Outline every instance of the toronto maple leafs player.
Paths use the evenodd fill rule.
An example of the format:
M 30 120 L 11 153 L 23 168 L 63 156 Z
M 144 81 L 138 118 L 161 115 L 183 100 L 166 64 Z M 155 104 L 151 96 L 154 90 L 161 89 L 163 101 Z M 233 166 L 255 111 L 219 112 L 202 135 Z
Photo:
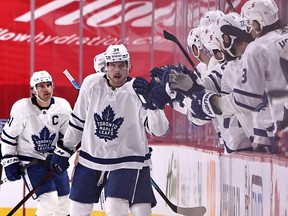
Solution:
M 32 91 L 32 98 L 23 98 L 14 103 L 11 110 L 9 118 L 3 129 L 1 137 L 2 152 L 3 154 L 2 163 L 4 167 L 7 179 L 11 181 L 19 180 L 22 176 L 29 190 L 33 189 L 46 174 L 50 171 L 51 165 L 50 161 L 54 149 L 57 142 L 62 139 L 67 128 L 69 119 L 71 112 L 71 106 L 65 99 L 53 96 L 53 90 L 54 86 L 51 75 L 47 71 L 43 70 L 42 71 L 34 72 L 31 77 L 30 84 Z M 35 193 L 34 198 L 37 198 L 37 206 L 36 215 L 41 216 L 48 216 L 57 215 L 65 216 L 69 214 L 69 200 L 68 195 L 70 190 L 68 174 L 65 172 L 61 175 L 54 175 L 43 184 Z M 23 166 L 27 167 L 24 170 Z
M 229 114 L 240 112 L 245 113 L 251 113 L 261 102 L 264 92 L 268 92 L 274 90 L 287 88 L 287 80 L 279 62 L 280 56 L 284 49 L 287 45 L 288 35 L 285 30 L 280 28 L 280 21 L 278 15 L 278 8 L 276 4 L 273 0 L 257 0 L 259 1 L 248 0 L 243 7 L 243 12 L 244 16 L 248 21 L 252 30 L 259 35 L 257 39 L 249 44 L 245 50 L 241 68 L 238 79 L 238 85 L 231 94 L 221 97 L 209 93 L 203 96 L 197 101 L 203 103 L 203 110 L 199 109 L 200 113 L 203 111 L 209 115 L 218 115 L 222 113 Z M 279 122 L 283 121 L 284 111 L 287 106 L 283 100 L 278 103 L 270 103 L 271 113 L 273 121 L 279 129 Z M 273 143 L 273 137 L 271 137 L 271 143 Z
M 98 54 L 95 56 L 93 61 L 94 63 L 94 68 L 96 73 L 103 72 L 105 72 L 105 55 L 104 55 L 105 53 L 103 52 L 99 54 Z
M 59 174 L 66 169 L 71 152 L 75 151 L 75 145 L 81 141 L 79 161 L 76 167 L 70 193 L 70 216 L 90 215 L 93 207 L 93 203 L 97 203 L 102 189 L 105 184 L 106 208 L 107 216 L 129 216 L 129 207 L 132 215 L 144 216 L 151 215 L 151 209 L 156 203 L 150 180 L 150 152 L 145 131 L 156 136 L 162 136 L 166 134 L 169 124 L 163 110 L 157 109 L 145 99 L 145 90 L 148 95 L 149 83 L 140 78 L 133 78 L 129 76 L 131 67 L 129 54 L 125 46 L 121 45 L 110 45 L 105 52 L 105 59 L 106 73 L 97 73 L 87 76 L 83 82 L 70 119 L 69 127 L 64 137 L 63 144 L 58 146 L 54 152 L 52 160 Z M 139 96 L 136 91 L 141 93 Z

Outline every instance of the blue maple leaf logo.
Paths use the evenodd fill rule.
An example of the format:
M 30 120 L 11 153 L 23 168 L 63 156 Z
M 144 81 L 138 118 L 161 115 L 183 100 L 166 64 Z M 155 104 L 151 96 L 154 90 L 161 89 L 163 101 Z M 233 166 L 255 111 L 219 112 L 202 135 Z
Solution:
M 96 113 L 94 113 L 94 118 L 96 129 L 94 135 L 98 136 L 100 139 L 104 139 L 107 143 L 107 140 L 112 140 L 118 137 L 117 134 L 118 134 L 118 130 L 122 124 L 125 118 L 121 117 L 114 119 L 115 118 L 115 114 L 113 110 L 109 104 L 108 108 L 107 106 L 102 113 L 102 117 Z
M 31 137 L 34 144 L 34 148 L 37 152 L 44 153 L 49 151 L 49 152 L 54 150 L 55 146 L 52 146 L 52 144 L 56 136 L 56 134 L 51 134 L 48 128 L 46 126 L 40 131 L 39 136 L 35 135 L 32 135 Z

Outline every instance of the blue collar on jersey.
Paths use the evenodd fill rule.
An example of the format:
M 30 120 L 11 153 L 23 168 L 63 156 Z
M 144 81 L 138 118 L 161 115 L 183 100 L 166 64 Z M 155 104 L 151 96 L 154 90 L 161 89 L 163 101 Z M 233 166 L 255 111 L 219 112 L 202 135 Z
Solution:
M 37 102 L 36 97 L 32 97 L 31 100 L 32 104 L 36 105 L 40 110 L 47 109 L 49 109 L 53 103 L 54 105 L 55 103 L 55 101 L 53 97 L 51 98 L 50 105 L 47 107 L 41 107 Z

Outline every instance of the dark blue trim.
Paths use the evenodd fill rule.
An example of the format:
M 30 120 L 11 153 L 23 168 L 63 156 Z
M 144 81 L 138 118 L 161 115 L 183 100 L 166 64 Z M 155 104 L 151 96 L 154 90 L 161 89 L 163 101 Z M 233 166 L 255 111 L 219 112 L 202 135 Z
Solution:
M 234 87 L 233 92 L 243 95 L 254 98 L 262 99 L 263 95 L 264 94 L 261 95 L 248 92 L 240 90 L 241 89 L 235 89 Z
M 10 139 L 12 139 L 16 140 L 17 136 L 15 137 L 13 137 L 9 135 L 4 131 L 6 130 L 3 130 L 2 133 Z
M 83 128 L 77 126 L 73 124 L 69 121 L 69 126 L 70 126 L 78 130 L 83 132 Z
M 219 94 L 221 91 L 221 89 L 214 77 L 210 74 L 207 76 L 210 78 L 218 92 Z M 213 73 L 217 75 L 217 73 L 214 73 L 217 71 L 213 72 L 215 71 L 210 72 Z
M 267 130 L 265 130 L 254 128 L 254 135 L 255 135 L 263 137 L 267 137 L 268 139 L 268 135 L 266 131 Z
M 2 142 L 9 145 L 16 146 L 17 144 L 18 143 L 13 143 L 9 141 L 2 138 L 1 137 Z
M 96 158 L 87 153 L 83 151 L 80 151 L 80 156 L 92 162 L 105 165 L 112 164 L 117 164 L 127 162 L 138 162 L 143 163 L 151 157 L 151 153 L 148 153 L 144 156 L 146 157 L 140 156 L 129 156 L 118 158 L 111 158 L 107 159 L 101 158 Z
M 238 102 L 234 97 L 234 100 L 235 104 L 246 109 L 253 111 L 255 110 L 255 107 L 252 107 L 245 104 Z
M 81 119 L 73 113 L 70 115 L 74 118 L 75 118 L 82 123 L 86 123 L 84 122 L 86 121 Z

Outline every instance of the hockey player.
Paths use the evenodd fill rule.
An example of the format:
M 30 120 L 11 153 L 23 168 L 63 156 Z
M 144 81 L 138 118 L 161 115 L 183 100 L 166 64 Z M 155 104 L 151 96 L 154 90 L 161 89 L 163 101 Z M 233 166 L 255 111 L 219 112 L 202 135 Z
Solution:
M 105 53 L 103 53 L 105 52 L 101 53 L 95 56 L 94 59 L 94 68 L 96 73 L 105 72 Z
M 32 190 L 50 170 L 51 166 L 50 160 L 56 143 L 62 140 L 68 126 L 68 122 L 71 112 L 71 106 L 65 99 L 53 96 L 54 83 L 50 74 L 44 70 L 35 72 L 31 76 L 30 84 L 32 91 L 33 97 L 21 99 L 14 103 L 11 110 L 9 119 L 5 125 L 1 137 L 1 142 L 3 155 L 2 162 L 5 170 L 6 176 L 9 181 L 15 181 L 21 179 L 22 176 L 28 189 Z M 55 215 L 64 216 L 69 215 L 69 200 L 68 195 L 70 190 L 68 172 L 64 172 L 60 175 L 54 175 L 43 184 L 35 193 L 34 198 L 37 198 L 37 205 L 36 216 L 51 216 Z M 27 165 L 28 169 L 23 169 L 23 165 Z
M 245 113 L 251 113 L 261 102 L 264 92 L 268 92 L 277 89 L 283 89 L 287 88 L 287 81 L 279 63 L 280 55 L 287 44 L 288 34 L 281 29 L 279 29 L 278 7 L 273 0 L 250 0 L 245 3 L 243 12 L 248 20 L 252 28 L 258 35 L 257 39 L 248 45 L 243 55 L 243 61 L 238 79 L 238 85 L 231 94 L 219 98 L 217 95 L 208 93 L 202 96 L 197 99 L 198 103 L 203 103 L 202 110 L 198 107 L 199 113 L 206 114 L 214 117 L 222 113 L 229 114 L 242 112 Z M 283 120 L 285 101 L 281 101 L 280 103 L 274 104 L 270 104 L 271 108 L 272 116 L 274 123 L 278 123 Z
M 64 143 L 55 149 L 52 161 L 56 166 L 58 174 L 67 168 L 68 159 L 76 144 L 81 142 L 79 161 L 76 167 L 70 193 L 71 205 L 70 216 L 90 215 L 94 203 L 98 202 L 101 191 L 105 184 L 106 208 L 106 215 L 111 216 L 129 216 L 129 208 L 133 215 L 146 216 L 151 214 L 151 209 L 156 203 L 150 179 L 150 153 L 146 136 L 146 132 L 156 136 L 164 136 L 168 129 L 168 121 L 163 110 L 156 109 L 149 101 L 147 97 L 149 87 L 148 82 L 140 78 L 133 78 L 128 76 L 131 68 L 130 56 L 125 46 L 121 45 L 110 45 L 105 52 L 105 62 L 106 73 L 97 73 L 90 75 L 84 79 L 70 119 L 70 125 L 64 137 Z

